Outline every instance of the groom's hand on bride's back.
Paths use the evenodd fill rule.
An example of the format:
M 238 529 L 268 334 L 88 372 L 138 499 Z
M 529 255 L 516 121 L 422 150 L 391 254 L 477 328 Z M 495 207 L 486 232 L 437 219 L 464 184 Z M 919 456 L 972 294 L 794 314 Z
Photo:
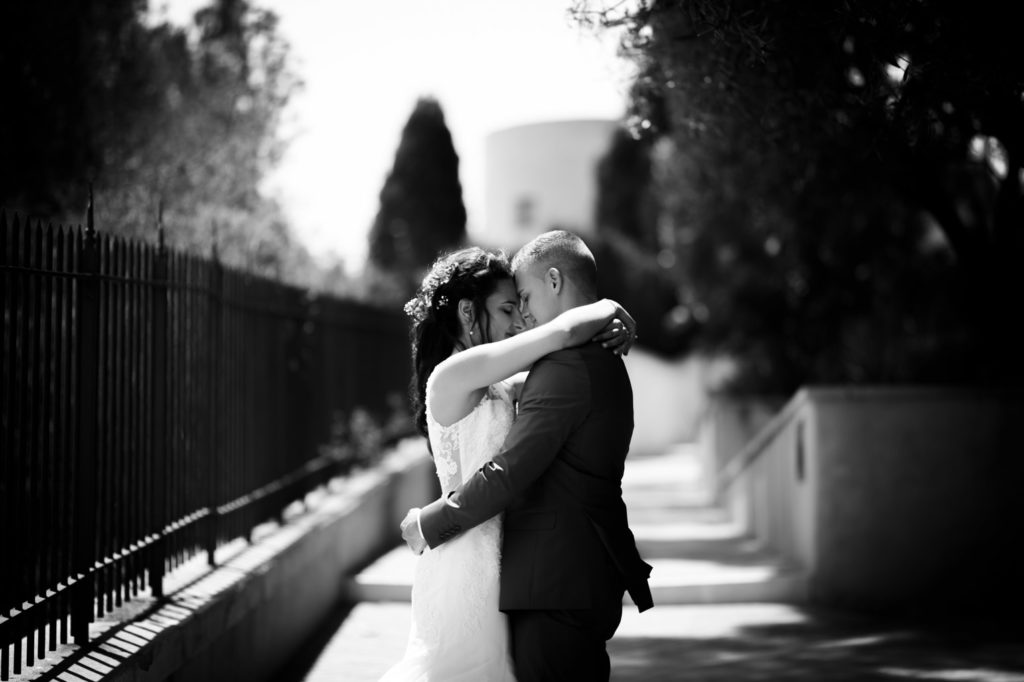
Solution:
M 419 508 L 414 508 L 409 510 L 400 525 L 403 539 L 414 553 L 418 555 L 422 553 L 426 548 L 427 544 L 419 528 Z

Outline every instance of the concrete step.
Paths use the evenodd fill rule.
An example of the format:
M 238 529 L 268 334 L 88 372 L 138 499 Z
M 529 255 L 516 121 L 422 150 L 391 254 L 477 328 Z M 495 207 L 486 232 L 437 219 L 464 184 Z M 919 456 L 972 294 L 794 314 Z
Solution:
M 701 516 L 709 507 L 710 492 L 703 490 L 692 490 L 681 487 L 673 487 L 663 483 L 659 485 L 652 484 L 623 486 L 623 497 L 631 514 L 636 511 L 649 510 L 671 509 L 684 514 Z
M 671 508 L 653 508 L 637 511 L 630 507 L 629 522 L 642 556 L 655 558 L 716 557 L 737 560 L 745 556 L 751 556 L 758 560 L 762 558 L 763 550 L 746 535 L 743 528 L 731 520 L 728 513 L 719 507 L 707 507 L 682 510 Z
M 348 581 L 348 594 L 351 601 L 388 602 L 408 602 L 411 598 L 411 583 L 417 558 L 404 544 L 387 553 Z
M 734 540 L 719 538 L 691 538 L 684 541 L 668 537 L 658 537 L 640 533 L 636 538 L 636 543 L 641 556 L 648 560 L 655 559 L 689 559 L 705 561 L 715 561 L 732 565 L 754 565 L 773 562 L 777 559 L 754 541 L 747 539 Z
M 627 508 L 630 525 L 658 523 L 662 521 L 678 522 L 683 521 L 693 523 L 725 523 L 729 521 L 727 512 L 717 507 L 710 506 L 706 503 L 692 504 L 686 502 L 657 500 L 657 493 L 641 496 L 632 491 L 625 491 L 624 497 Z
M 650 584 L 655 603 L 675 605 L 756 602 L 800 603 L 806 599 L 806 577 L 799 570 L 785 566 L 769 555 L 762 552 L 735 550 L 730 553 L 712 550 L 709 544 L 704 553 L 684 554 L 681 548 L 671 553 L 678 556 L 648 558 L 653 568 Z M 416 558 L 404 545 L 386 554 L 350 580 L 348 586 L 349 596 L 353 601 L 376 602 L 408 602 L 411 597 L 411 584 Z M 631 603 L 627 594 L 623 603 Z M 720 544 L 716 547 L 721 551 L 724 546 Z
M 807 581 L 804 573 L 792 567 L 787 567 L 770 557 L 763 557 L 758 561 L 748 558 L 739 564 L 720 560 L 687 558 L 657 558 L 647 560 L 653 568 L 649 583 L 655 604 L 672 605 L 737 603 L 752 602 L 803 603 L 806 599 Z M 627 594 L 625 601 L 631 603 Z

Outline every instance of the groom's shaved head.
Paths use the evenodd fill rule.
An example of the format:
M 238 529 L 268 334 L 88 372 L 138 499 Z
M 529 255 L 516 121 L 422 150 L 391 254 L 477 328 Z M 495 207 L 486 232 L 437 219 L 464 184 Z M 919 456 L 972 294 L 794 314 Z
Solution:
M 521 248 L 513 258 L 512 267 L 514 272 L 534 270 L 539 266 L 544 272 L 550 268 L 556 268 L 573 283 L 584 297 L 597 299 L 597 274 L 596 263 L 592 253 L 581 238 L 565 230 L 552 230 L 539 235 Z

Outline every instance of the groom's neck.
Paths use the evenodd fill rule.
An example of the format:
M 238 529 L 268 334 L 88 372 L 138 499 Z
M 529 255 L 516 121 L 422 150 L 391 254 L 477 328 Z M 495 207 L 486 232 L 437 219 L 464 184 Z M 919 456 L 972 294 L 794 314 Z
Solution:
M 598 299 L 593 296 L 588 296 L 576 289 L 563 291 L 563 303 L 562 308 L 563 312 L 570 309 L 596 302 Z

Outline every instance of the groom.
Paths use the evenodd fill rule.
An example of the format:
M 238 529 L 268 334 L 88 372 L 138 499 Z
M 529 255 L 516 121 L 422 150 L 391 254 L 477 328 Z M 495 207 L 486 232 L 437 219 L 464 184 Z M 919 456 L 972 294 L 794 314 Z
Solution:
M 606 646 L 621 621 L 623 592 L 627 591 L 641 612 L 653 606 L 647 579 L 652 568 L 638 554 L 621 493 L 621 479 L 633 429 L 632 387 L 621 358 L 594 343 L 549 354 L 534 364 L 522 389 L 517 416 L 499 454 L 457 490 L 419 510 L 411 510 L 402 524 L 403 537 L 415 551 L 437 546 L 504 510 L 499 607 L 509 617 L 515 673 L 519 682 L 538 680 L 607 680 L 611 672 Z M 565 310 L 596 301 L 596 262 L 584 242 L 570 233 L 558 230 L 539 235 L 516 254 L 512 266 L 524 316 L 544 324 Z

